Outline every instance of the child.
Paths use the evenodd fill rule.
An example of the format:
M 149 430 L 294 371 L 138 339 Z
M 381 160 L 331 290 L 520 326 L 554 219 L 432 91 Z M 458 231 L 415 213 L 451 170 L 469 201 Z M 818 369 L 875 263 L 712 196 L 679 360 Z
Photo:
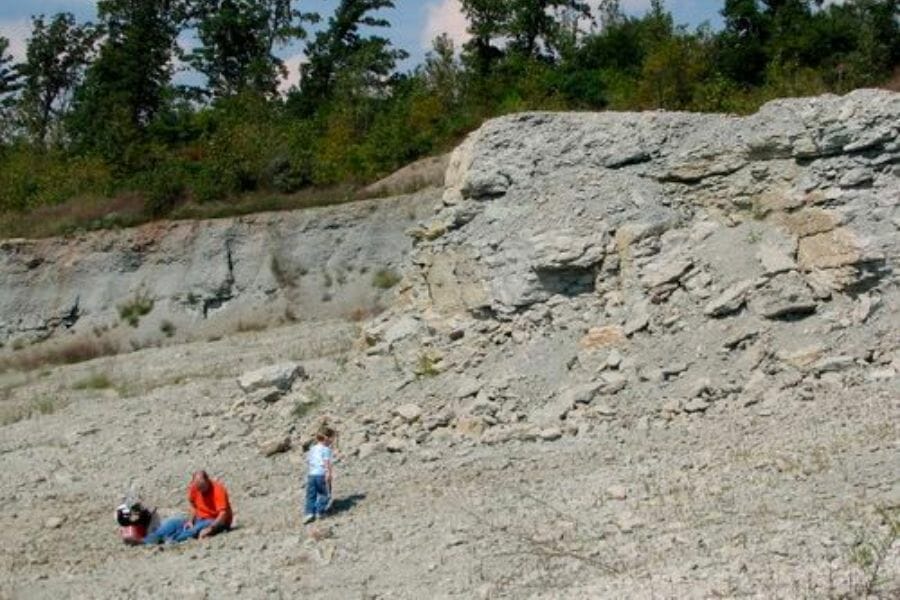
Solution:
M 321 518 L 326 511 L 331 501 L 332 469 L 332 446 L 335 435 L 334 430 L 328 427 L 323 427 L 316 433 L 316 443 L 310 449 L 307 456 L 308 468 L 305 509 L 304 524 L 310 523 L 317 518 Z

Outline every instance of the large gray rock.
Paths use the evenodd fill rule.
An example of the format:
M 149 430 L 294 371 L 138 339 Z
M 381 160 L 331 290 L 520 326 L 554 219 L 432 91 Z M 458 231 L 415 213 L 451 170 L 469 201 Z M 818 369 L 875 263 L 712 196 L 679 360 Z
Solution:
M 306 377 L 305 369 L 298 363 L 284 363 L 269 366 L 245 373 L 238 380 L 238 384 L 242 391 L 249 393 L 268 388 L 273 388 L 283 392 L 289 391 L 296 379 Z

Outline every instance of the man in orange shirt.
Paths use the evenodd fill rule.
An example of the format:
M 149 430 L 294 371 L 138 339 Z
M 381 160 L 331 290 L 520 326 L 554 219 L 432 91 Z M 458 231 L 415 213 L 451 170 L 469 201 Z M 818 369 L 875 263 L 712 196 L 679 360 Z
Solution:
M 144 544 L 156 544 L 162 541 L 182 542 L 192 538 L 205 538 L 230 529 L 233 515 L 226 487 L 219 481 L 211 479 L 206 472 L 201 470 L 194 473 L 188 488 L 188 498 L 191 508 L 190 517 L 177 517 L 167 520 L 145 538 Z

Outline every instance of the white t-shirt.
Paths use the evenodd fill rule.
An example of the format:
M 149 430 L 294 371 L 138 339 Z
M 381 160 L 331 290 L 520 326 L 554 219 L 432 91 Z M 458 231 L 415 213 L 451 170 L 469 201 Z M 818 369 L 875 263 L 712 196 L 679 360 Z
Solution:
M 308 472 L 310 476 L 326 475 L 326 462 L 330 463 L 332 459 L 332 450 L 327 446 L 321 443 L 317 443 L 310 448 L 308 455 Z

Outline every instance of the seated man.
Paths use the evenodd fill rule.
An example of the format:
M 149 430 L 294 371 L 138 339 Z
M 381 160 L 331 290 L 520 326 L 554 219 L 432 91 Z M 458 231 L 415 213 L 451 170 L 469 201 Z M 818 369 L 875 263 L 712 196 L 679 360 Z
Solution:
M 205 538 L 230 529 L 232 521 L 232 512 L 226 488 L 220 481 L 212 480 L 205 471 L 197 471 L 193 476 L 188 488 L 188 499 L 191 506 L 191 513 L 188 519 L 180 516 L 168 519 L 144 539 L 144 544 L 156 544 L 162 541 L 182 542 L 192 538 Z

